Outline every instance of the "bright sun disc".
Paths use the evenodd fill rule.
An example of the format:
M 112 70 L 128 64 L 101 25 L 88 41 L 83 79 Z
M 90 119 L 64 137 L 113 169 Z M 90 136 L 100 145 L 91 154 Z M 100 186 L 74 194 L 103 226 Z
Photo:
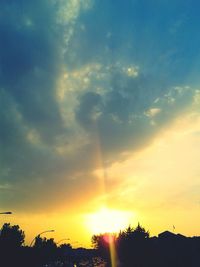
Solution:
M 98 211 L 94 213 L 86 215 L 86 223 L 92 234 L 109 233 L 114 233 L 124 229 L 131 223 L 131 217 L 133 217 L 133 213 L 125 211 L 113 210 L 105 208 L 103 208 Z

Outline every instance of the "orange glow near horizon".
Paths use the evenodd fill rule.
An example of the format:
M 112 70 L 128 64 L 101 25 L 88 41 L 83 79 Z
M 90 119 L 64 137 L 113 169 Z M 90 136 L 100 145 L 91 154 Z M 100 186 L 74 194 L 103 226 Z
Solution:
M 45 213 L 21 214 L 17 211 L 13 210 L 13 214 L 8 216 L 1 216 L 1 225 L 7 220 L 13 225 L 17 224 L 25 231 L 26 237 L 26 244 L 30 244 L 31 240 L 41 231 L 51 229 L 55 229 L 55 233 L 47 233 L 46 238 L 53 238 L 58 241 L 64 238 L 70 238 L 70 243 L 80 242 L 85 247 L 91 247 L 91 238 L 93 234 L 108 233 L 117 233 L 130 225 L 134 227 L 139 223 L 147 230 L 149 230 L 151 236 L 156 235 L 161 232 L 167 230 L 171 231 L 174 224 L 177 232 L 189 236 L 199 235 L 199 226 L 200 222 L 199 207 L 199 175 L 200 171 L 199 164 L 200 152 L 199 148 L 200 142 L 200 115 L 190 114 L 183 114 L 172 124 L 157 135 L 149 146 L 137 151 L 133 151 L 123 160 L 114 162 L 109 166 L 104 167 L 102 161 L 101 146 L 97 135 L 96 140 L 96 164 L 94 172 L 94 179 L 96 178 L 96 186 L 90 188 L 92 196 L 85 195 L 85 198 L 75 198 L 70 203 L 66 197 L 66 202 L 62 201 L 55 214 L 49 210 Z

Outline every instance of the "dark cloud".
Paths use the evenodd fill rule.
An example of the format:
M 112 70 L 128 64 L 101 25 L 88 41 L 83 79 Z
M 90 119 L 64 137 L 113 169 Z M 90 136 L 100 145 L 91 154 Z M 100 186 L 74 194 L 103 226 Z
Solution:
M 152 4 L 153 1 L 95 1 L 90 9 L 84 7 L 86 1 L 50 1 L 44 0 L 28 1 L 23 0 L 17 1 L 1 1 L 0 6 L 0 146 L 0 198 L 2 205 L 28 206 L 28 198 L 31 203 L 35 201 L 35 208 L 41 201 L 47 200 L 59 194 L 58 201 L 64 198 L 72 199 L 83 188 L 90 188 L 96 185 L 95 177 L 91 173 L 98 166 L 98 157 L 101 152 L 103 162 L 113 162 L 119 158 L 122 152 L 138 149 L 150 142 L 163 126 L 177 116 L 192 100 L 195 91 L 191 88 L 185 87 L 185 82 L 192 82 L 191 68 L 199 52 L 198 16 L 195 8 L 191 8 L 188 4 L 177 1 L 174 5 L 167 2 Z M 61 86 L 63 90 L 63 99 L 59 100 L 58 93 Z M 63 77 L 65 73 L 70 77 L 66 82 Z
M 0 130 L 1 160 L 1 183 L 8 183 L 12 187 L 21 189 L 12 198 L 17 199 L 27 190 L 23 188 L 23 183 L 28 182 L 32 184 L 43 177 L 47 177 L 52 165 L 56 165 L 57 160 L 53 155 L 51 146 L 55 143 L 58 136 L 62 135 L 65 131 L 63 127 L 55 92 L 55 88 L 61 62 L 60 49 L 61 33 L 55 23 L 56 17 L 56 8 L 47 1 L 35 1 L 34 4 L 30 1 L 1 1 L 0 8 L 0 33 L 1 37 L 0 48 L 0 99 L 1 103 Z M 42 144 L 31 142 L 31 131 L 40 139 Z M 11 194 L 7 194 L 7 201 Z
M 104 161 L 114 161 L 119 157 L 121 152 L 131 150 L 135 150 L 148 144 L 157 133 L 167 124 L 172 120 L 190 104 L 193 100 L 194 92 L 190 87 L 162 87 L 156 83 L 156 77 L 146 77 L 142 74 L 137 77 L 129 77 L 120 70 L 121 67 L 109 72 L 108 76 L 107 91 L 102 95 L 97 94 L 90 91 L 83 94 L 79 100 L 79 104 L 77 112 L 77 118 L 81 125 L 89 132 L 98 132 L 98 136 L 101 147 L 101 151 Z
M 94 124 L 94 122 L 98 116 L 99 114 L 97 113 L 101 111 L 102 102 L 101 97 L 99 94 L 91 92 L 88 92 L 82 96 L 80 100 L 80 104 L 79 109 L 77 112 L 77 118 L 84 127 L 85 125 L 87 129 L 88 128 Z
M 36 127 L 39 131 L 45 140 L 51 139 L 51 132 L 57 135 L 59 131 L 62 131 L 62 124 L 57 104 L 55 98 L 55 85 L 60 66 L 59 50 L 60 46 L 59 32 L 55 33 L 55 11 L 52 5 L 45 1 L 36 1 L 33 6 L 30 1 L 12 1 L 12 3 L 1 3 L 1 22 L 0 33 L 1 37 L 0 48 L 0 72 L 1 86 L 16 102 L 18 110 L 27 124 L 31 127 Z M 55 129 L 51 124 L 56 124 Z

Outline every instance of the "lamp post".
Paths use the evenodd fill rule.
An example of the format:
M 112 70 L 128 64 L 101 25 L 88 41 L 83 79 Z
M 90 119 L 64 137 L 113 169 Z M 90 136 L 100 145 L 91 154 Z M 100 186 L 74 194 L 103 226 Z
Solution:
M 62 239 L 60 240 L 56 243 L 57 245 L 63 241 L 67 240 L 71 240 L 68 238 L 64 238 L 66 239 Z
M 8 215 L 13 213 L 9 211 L 5 212 L 0 212 L 0 214 L 7 214 Z
M 75 246 L 78 247 L 83 245 L 77 241 L 75 241 L 70 244 L 73 246 Z
M 31 247 L 35 239 L 41 235 L 48 232 L 53 232 L 56 230 L 48 230 L 44 231 L 40 233 L 36 236 L 35 236 L 33 240 L 31 241 L 30 246 Z

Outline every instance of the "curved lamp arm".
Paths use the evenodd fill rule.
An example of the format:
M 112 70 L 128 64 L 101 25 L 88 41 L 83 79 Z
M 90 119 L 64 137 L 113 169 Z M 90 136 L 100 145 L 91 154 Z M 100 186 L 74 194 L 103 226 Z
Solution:
M 44 231 L 40 233 L 36 236 L 35 236 L 33 240 L 31 241 L 30 246 L 31 247 L 36 238 L 45 233 L 49 232 L 53 232 L 56 230 L 48 230 Z

